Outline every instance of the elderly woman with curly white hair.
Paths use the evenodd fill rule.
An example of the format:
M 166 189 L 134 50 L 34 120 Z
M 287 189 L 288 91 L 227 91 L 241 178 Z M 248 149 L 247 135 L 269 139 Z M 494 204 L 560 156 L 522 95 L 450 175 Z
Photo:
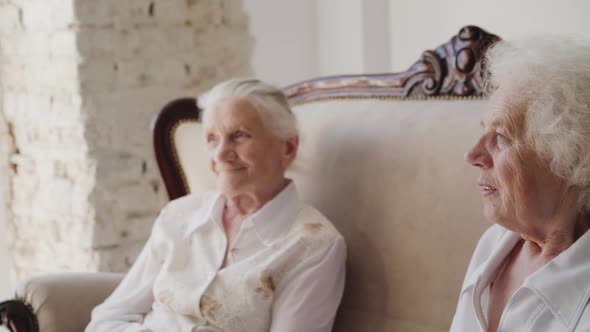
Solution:
M 558 39 L 532 39 L 516 43 L 502 42 L 489 51 L 487 65 L 492 93 L 488 110 L 482 121 L 484 133 L 466 154 L 466 161 L 480 170 L 479 184 L 485 217 L 494 224 L 481 238 L 476 248 L 465 277 L 451 331 L 455 332 L 492 331 L 590 331 L 590 168 L 590 45 L 579 41 Z
M 203 112 L 204 140 L 209 152 L 210 167 L 216 178 L 217 192 L 192 194 L 170 202 L 162 211 L 154 225 L 151 236 L 134 265 L 113 294 L 92 312 L 92 319 L 86 331 L 114 332 L 119 331 L 225 331 L 272 332 L 330 331 L 343 292 L 346 249 L 343 238 L 328 220 L 316 210 L 300 201 L 294 183 L 285 177 L 285 172 L 296 156 L 298 145 L 298 136 L 294 116 L 283 93 L 279 89 L 256 80 L 231 80 L 219 84 L 198 99 Z

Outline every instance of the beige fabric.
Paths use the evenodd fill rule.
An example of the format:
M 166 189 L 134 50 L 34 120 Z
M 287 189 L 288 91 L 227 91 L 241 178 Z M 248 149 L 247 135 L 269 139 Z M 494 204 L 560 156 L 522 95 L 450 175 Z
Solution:
M 377 331 L 436 332 L 448 331 L 456 305 L 460 287 L 469 259 L 478 239 L 488 225 L 483 218 L 476 180 L 478 172 L 463 161 L 463 154 L 475 141 L 481 130 L 479 125 L 485 105 L 484 100 L 443 100 L 348 99 L 317 102 L 294 107 L 301 133 L 301 144 L 298 157 L 289 174 L 297 184 L 303 199 L 323 212 L 343 234 L 348 244 L 347 284 L 335 331 Z M 198 123 L 185 123 L 176 133 L 182 163 L 192 191 L 213 190 L 214 180 L 207 167 L 207 159 Z
M 122 279 L 123 274 L 105 273 L 69 273 L 49 275 L 30 279 L 20 285 L 16 292 L 17 298 L 23 299 L 31 305 L 38 318 L 40 332 L 82 332 L 90 320 L 91 310 L 111 293 Z
M 184 175 L 187 177 L 186 181 L 188 181 L 190 192 L 211 191 L 215 189 L 215 183 L 214 178 L 209 168 L 207 153 L 204 137 L 203 128 L 201 124 L 196 122 L 188 121 L 179 125 L 175 130 L 173 138 L 177 152 L 177 156 L 182 166 Z

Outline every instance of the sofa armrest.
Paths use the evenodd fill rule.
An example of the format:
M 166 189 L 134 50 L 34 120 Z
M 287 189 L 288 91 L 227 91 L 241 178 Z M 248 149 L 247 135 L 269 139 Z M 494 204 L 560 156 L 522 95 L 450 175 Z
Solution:
M 31 278 L 19 286 L 16 292 L 16 299 L 0 303 L 0 323 L 4 324 L 13 332 L 82 332 L 90 320 L 91 310 L 106 299 L 123 278 L 123 274 L 105 273 L 66 273 Z

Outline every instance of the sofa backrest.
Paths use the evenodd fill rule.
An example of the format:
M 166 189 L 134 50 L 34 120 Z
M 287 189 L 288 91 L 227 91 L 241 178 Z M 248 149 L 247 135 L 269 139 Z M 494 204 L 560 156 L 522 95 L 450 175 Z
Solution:
M 475 27 L 466 27 L 448 43 L 433 51 L 429 51 L 407 72 L 397 74 L 339 76 L 308 81 L 286 88 L 300 129 L 300 147 L 297 158 L 287 175 L 294 180 L 303 199 L 323 212 L 345 236 L 348 248 L 347 279 L 344 297 L 334 331 L 372 331 L 437 332 L 448 331 L 467 264 L 478 239 L 488 225 L 482 217 L 476 170 L 463 161 L 463 155 L 482 131 L 479 125 L 486 103 L 481 97 L 480 59 L 487 46 L 498 38 Z M 209 170 L 201 126 L 194 98 L 175 100 L 164 109 L 155 123 L 155 144 L 158 160 L 170 197 L 175 198 L 190 192 L 214 189 L 214 178 Z
M 483 220 L 475 170 L 463 161 L 463 155 L 480 131 L 479 122 L 484 104 L 482 100 L 439 100 L 409 101 L 385 100 L 356 100 L 352 99 L 307 104 L 294 108 L 301 122 L 302 148 L 291 173 L 305 200 L 311 202 L 335 223 L 346 239 L 348 247 L 347 284 L 336 331 L 448 331 L 464 273 L 476 242 L 486 226 Z

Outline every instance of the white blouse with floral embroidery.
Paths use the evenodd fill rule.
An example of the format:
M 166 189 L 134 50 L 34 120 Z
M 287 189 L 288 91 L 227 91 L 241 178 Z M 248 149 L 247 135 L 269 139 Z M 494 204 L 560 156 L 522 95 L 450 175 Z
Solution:
M 85 332 L 150 331 L 223 331 L 322 332 L 331 330 L 344 287 L 346 247 L 343 238 L 328 220 L 316 210 L 300 202 L 293 182 L 278 195 L 245 221 L 229 253 L 226 266 L 220 269 L 226 251 L 226 238 L 221 221 L 225 198 L 220 194 L 193 194 L 170 202 L 162 211 L 154 225 L 151 236 L 134 265 L 118 287 L 105 302 L 95 308 Z

